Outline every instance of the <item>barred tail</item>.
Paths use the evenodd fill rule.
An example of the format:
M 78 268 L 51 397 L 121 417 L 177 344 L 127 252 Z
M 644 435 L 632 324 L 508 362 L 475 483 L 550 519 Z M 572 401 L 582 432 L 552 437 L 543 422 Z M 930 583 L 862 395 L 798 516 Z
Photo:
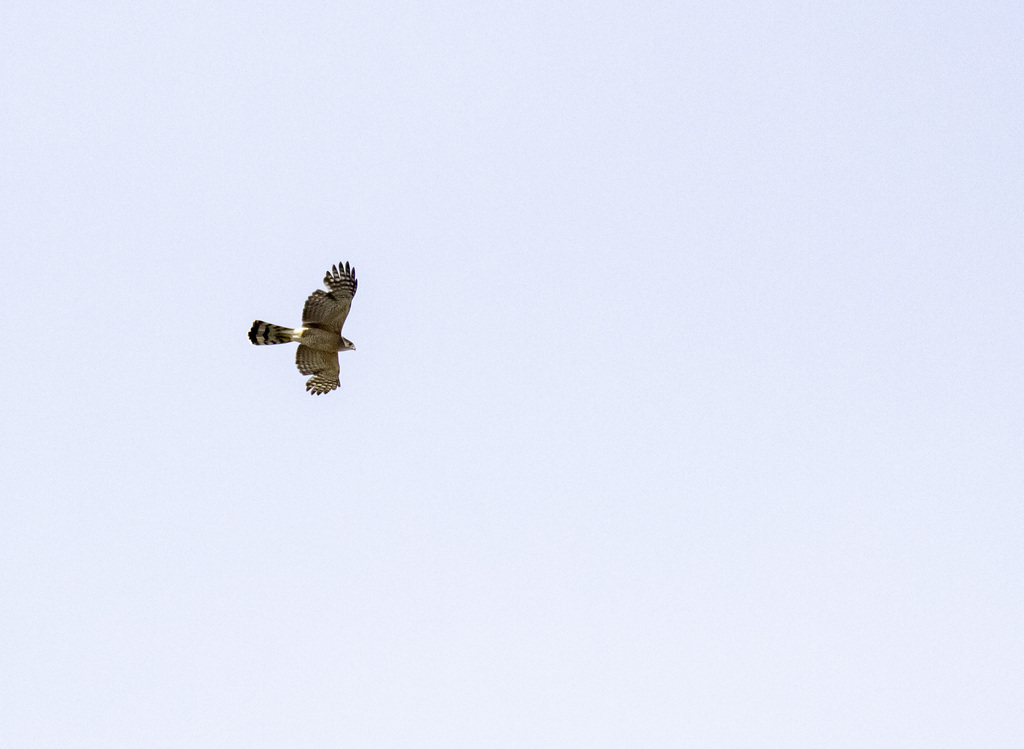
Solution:
M 265 321 L 255 320 L 248 334 L 250 341 L 255 345 L 265 345 L 285 343 L 293 340 L 292 336 L 295 331 L 289 328 L 264 322 Z

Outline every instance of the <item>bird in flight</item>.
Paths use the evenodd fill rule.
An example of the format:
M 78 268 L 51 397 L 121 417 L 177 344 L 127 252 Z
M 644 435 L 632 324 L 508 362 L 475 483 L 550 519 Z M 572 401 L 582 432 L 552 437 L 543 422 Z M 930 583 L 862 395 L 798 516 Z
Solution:
M 255 345 L 268 345 L 295 341 L 299 343 L 296 355 L 296 364 L 302 375 L 312 375 L 306 384 L 306 390 L 317 396 L 340 387 L 338 351 L 355 350 L 355 345 L 340 334 L 358 285 L 354 268 L 347 263 L 331 267 L 323 281 L 329 291 L 316 290 L 307 298 L 302 315 L 302 327 L 293 329 L 255 319 L 248 334 L 250 341 Z

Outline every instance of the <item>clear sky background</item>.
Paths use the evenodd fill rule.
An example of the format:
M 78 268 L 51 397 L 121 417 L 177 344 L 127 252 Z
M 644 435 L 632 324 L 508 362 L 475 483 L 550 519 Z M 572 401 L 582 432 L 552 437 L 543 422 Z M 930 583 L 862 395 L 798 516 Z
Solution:
M 1018 2 L 728 2 L 58 3 L 17 1 L 0 4 L 0 310 L 7 334 L 0 365 L 0 745 L 11 747 L 1020 747 L 1024 741 L 1024 358 L 1020 342 L 1024 306 L 1024 7 Z M 309 397 L 289 346 L 254 348 L 245 336 L 254 317 L 293 326 L 308 295 L 337 260 L 355 264 L 361 284 L 344 332 L 359 349 L 341 356 L 341 390 Z

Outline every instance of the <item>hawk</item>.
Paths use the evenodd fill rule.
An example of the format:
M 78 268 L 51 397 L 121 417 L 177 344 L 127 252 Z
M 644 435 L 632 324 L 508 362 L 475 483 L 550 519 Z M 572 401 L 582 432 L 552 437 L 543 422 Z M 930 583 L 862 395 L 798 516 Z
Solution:
M 297 341 L 296 365 L 302 374 L 313 376 L 306 382 L 306 390 L 317 396 L 340 387 L 338 351 L 355 350 L 355 345 L 340 334 L 357 288 L 355 269 L 346 262 L 332 267 L 325 276 L 324 283 L 329 291 L 315 290 L 306 300 L 302 315 L 302 327 L 294 329 L 255 320 L 248 334 L 249 340 L 255 345 L 267 345 Z

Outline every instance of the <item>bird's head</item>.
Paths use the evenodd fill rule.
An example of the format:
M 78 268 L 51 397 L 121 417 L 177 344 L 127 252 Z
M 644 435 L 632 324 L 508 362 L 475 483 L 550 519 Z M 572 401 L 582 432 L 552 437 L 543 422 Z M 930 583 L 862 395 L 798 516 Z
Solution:
M 349 340 L 343 337 L 341 338 L 342 344 L 342 350 L 355 350 L 356 348 L 354 344 Z

